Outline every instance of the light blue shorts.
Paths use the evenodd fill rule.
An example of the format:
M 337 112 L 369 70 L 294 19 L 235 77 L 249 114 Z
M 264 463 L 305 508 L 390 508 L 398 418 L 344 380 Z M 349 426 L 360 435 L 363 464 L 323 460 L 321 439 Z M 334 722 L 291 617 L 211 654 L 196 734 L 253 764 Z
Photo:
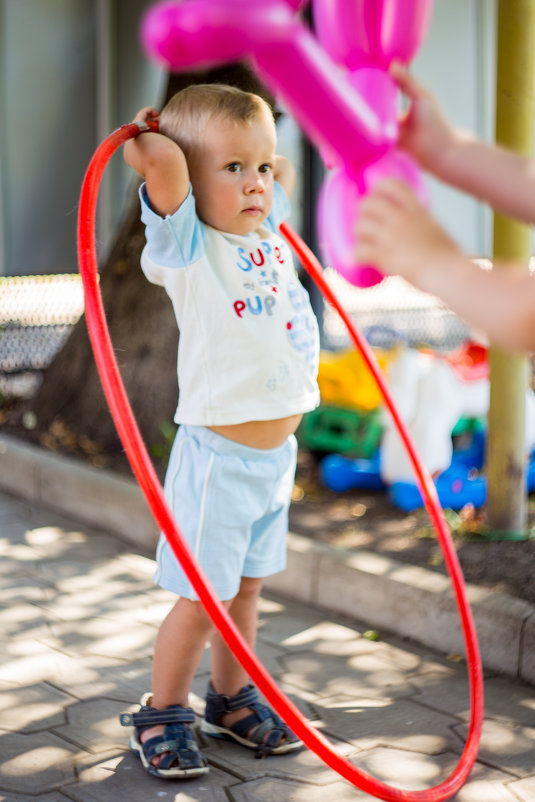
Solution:
M 288 512 L 295 475 L 297 444 L 293 434 L 279 448 L 267 450 L 251 448 L 232 441 L 204 427 L 181 424 L 172 449 L 165 481 L 165 495 L 183 536 L 220 600 L 230 600 L 237 595 L 242 577 L 261 578 L 283 570 L 286 564 L 286 539 L 288 528 Z M 157 550 L 157 569 L 153 578 L 159 585 L 181 596 L 194 600 L 199 599 L 162 533 Z

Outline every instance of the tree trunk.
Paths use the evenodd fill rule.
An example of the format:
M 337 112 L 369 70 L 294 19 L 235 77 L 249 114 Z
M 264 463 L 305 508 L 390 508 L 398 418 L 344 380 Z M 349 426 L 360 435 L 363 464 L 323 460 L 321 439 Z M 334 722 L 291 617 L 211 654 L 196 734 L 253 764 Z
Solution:
M 150 452 L 158 452 L 155 463 L 158 474 L 163 475 L 170 438 L 161 432 L 162 427 L 170 429 L 178 396 L 176 365 L 178 332 L 170 301 L 162 288 L 149 284 L 140 268 L 140 256 L 145 240 L 136 191 L 101 273 L 100 286 L 111 337 L 125 386 L 143 438 Z M 45 372 L 43 382 L 37 396 L 22 412 L 32 410 L 37 418 L 30 438 L 47 447 L 84 456 L 97 464 L 127 468 L 118 437 L 102 391 L 87 332 L 85 318 L 81 317 L 65 344 Z M 271 103 L 271 98 L 248 68 L 240 63 L 200 73 L 170 75 L 165 101 L 182 88 L 193 83 L 227 83 L 261 94 Z

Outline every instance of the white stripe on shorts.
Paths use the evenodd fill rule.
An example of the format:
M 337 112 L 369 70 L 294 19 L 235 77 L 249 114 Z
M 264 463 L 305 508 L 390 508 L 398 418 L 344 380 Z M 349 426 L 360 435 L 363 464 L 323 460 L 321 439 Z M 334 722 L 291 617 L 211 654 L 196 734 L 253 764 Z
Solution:
M 199 523 L 196 540 L 195 560 L 199 560 L 200 547 L 201 543 L 204 524 L 204 520 L 209 481 L 215 456 L 213 450 L 210 455 L 205 478 L 203 486 L 203 490 L 201 500 L 199 518 Z
M 158 585 L 159 583 L 161 572 L 161 553 L 164 548 L 170 548 L 167 539 L 162 533 L 157 544 L 156 557 L 156 563 L 157 567 L 153 579 Z M 173 475 L 171 478 L 171 496 L 169 506 L 172 513 L 174 509 L 174 482 L 180 467 L 184 440 L 179 445 L 179 449 Z M 166 476 L 166 485 L 169 480 Z

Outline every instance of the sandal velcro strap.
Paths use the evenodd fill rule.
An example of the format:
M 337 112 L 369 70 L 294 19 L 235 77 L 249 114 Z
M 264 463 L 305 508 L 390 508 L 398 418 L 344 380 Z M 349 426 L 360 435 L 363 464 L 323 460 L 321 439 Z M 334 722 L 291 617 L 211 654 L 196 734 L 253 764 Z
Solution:
M 201 725 L 201 732 L 211 737 L 234 741 L 255 751 L 258 758 L 271 754 L 283 754 L 300 749 L 304 745 L 276 713 L 260 701 L 256 688 L 252 685 L 245 686 L 236 695 L 231 697 L 215 693 L 210 683 L 206 695 L 205 717 Z M 249 710 L 248 714 L 228 726 L 223 723 L 225 713 L 240 710 Z
M 253 733 L 254 740 L 260 740 L 256 750 L 256 758 L 262 758 L 269 754 L 280 746 L 284 739 L 290 742 L 295 742 L 299 740 L 297 738 L 282 721 L 279 725 L 273 726 L 273 720 L 264 720 Z
M 124 713 L 120 715 L 120 723 L 124 726 L 134 726 L 134 731 L 130 738 L 129 746 L 140 759 L 144 768 L 148 774 L 165 779 L 197 777 L 206 774 L 209 770 L 207 759 L 200 751 L 190 725 L 195 724 L 195 714 L 191 708 L 185 708 L 178 704 L 171 705 L 162 710 L 151 707 L 152 695 L 148 693 L 141 697 L 139 713 Z M 160 724 L 164 732 L 142 740 L 143 733 L 155 727 Z
M 261 743 L 265 735 L 276 727 L 277 730 L 285 728 L 284 723 L 275 719 L 272 715 L 270 709 L 263 705 L 255 704 L 251 709 L 251 714 L 239 720 L 233 724 L 233 728 L 236 733 L 244 737 L 251 731 L 250 739 L 256 742 Z
M 245 707 L 250 707 L 258 702 L 259 699 L 257 689 L 251 684 L 243 688 L 234 696 L 229 696 L 215 693 L 210 685 L 207 692 L 206 701 L 212 711 L 212 716 L 217 720 L 226 713 L 235 711 Z
M 155 736 L 143 743 L 142 747 L 146 761 L 150 763 L 155 756 L 162 756 L 158 765 L 159 769 L 169 769 L 178 765 L 179 770 L 186 771 L 193 769 L 201 769 L 207 765 L 206 757 L 201 753 L 188 728 L 178 725 L 183 730 L 176 730 L 177 725 L 166 726 L 165 736 Z
M 145 728 L 159 724 L 181 723 L 190 724 L 195 722 L 195 716 L 194 711 L 190 708 L 184 708 L 178 705 L 173 705 L 161 711 L 151 707 L 142 707 L 138 713 L 122 713 L 120 716 L 120 722 L 122 726 L 132 726 Z

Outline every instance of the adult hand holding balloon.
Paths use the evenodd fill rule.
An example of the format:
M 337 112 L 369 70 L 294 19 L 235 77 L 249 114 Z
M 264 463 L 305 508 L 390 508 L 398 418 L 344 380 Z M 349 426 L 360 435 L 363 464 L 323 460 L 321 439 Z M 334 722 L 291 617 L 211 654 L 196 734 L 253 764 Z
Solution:
M 426 199 L 425 190 L 422 183 L 419 170 L 412 159 L 406 154 L 394 148 L 377 161 L 363 168 L 357 176 L 350 175 L 344 168 L 335 170 L 326 178 L 320 194 L 318 212 L 319 241 L 324 252 L 327 263 L 336 269 L 346 280 L 355 285 L 364 288 L 374 286 L 383 279 L 383 275 L 373 266 L 358 264 L 354 259 L 355 241 L 354 227 L 358 218 L 360 204 L 365 195 L 374 187 L 377 182 L 387 177 L 397 178 L 408 183 L 414 188 L 423 203 Z

